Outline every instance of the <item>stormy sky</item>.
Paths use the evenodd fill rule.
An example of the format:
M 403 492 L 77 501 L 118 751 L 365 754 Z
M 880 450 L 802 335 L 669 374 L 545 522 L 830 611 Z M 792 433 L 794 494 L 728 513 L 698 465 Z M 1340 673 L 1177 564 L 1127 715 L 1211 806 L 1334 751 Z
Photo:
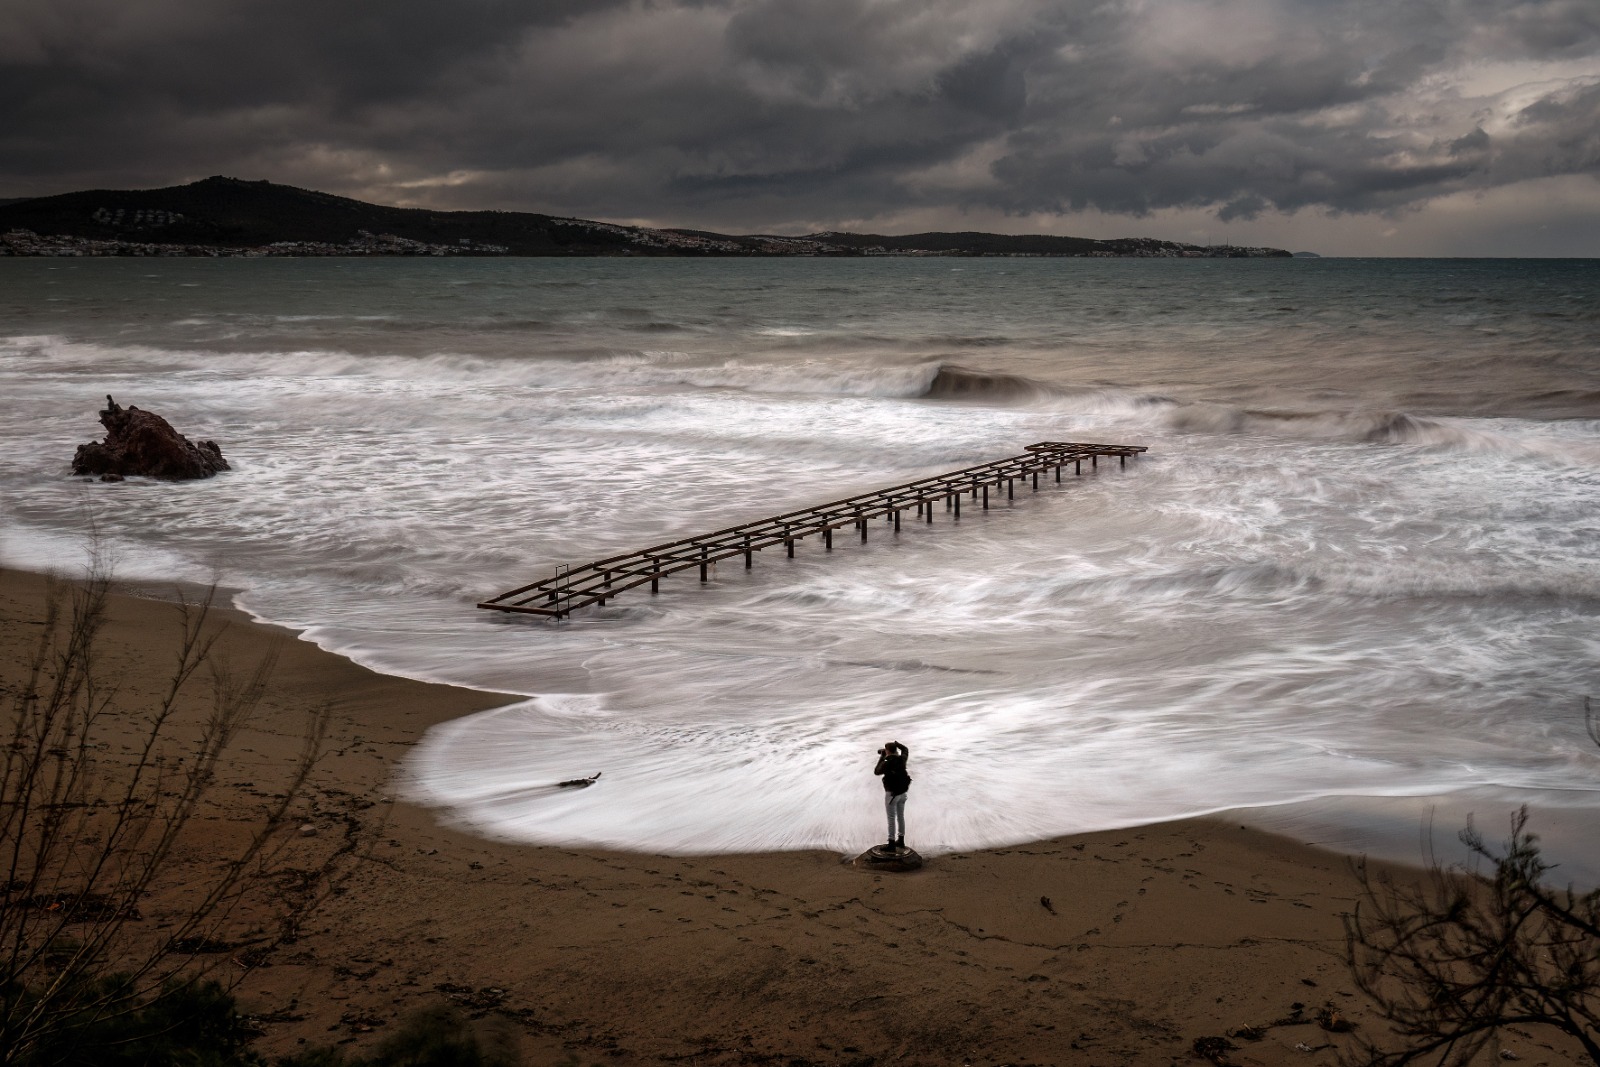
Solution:
M 386 203 L 453 208 L 487 207 L 742 232 L 981 230 L 1258 243 L 1341 255 L 1600 255 L 1600 0 L 447 0 L 4 0 L 0 19 L 0 197 L 174 184 L 214 174 L 285 182 Z

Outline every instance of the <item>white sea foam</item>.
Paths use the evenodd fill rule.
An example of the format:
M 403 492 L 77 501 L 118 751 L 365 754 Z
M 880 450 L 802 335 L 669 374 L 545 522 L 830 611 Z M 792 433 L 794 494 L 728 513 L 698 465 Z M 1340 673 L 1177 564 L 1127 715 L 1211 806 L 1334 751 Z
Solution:
M 1164 325 L 1157 306 L 1140 333 L 1100 315 L 1091 272 L 1074 288 L 1070 331 L 1051 333 L 1063 291 L 1008 279 L 985 300 L 1038 300 L 1012 324 L 989 321 L 965 288 L 886 301 L 827 274 L 755 308 L 710 265 L 696 284 L 642 283 L 629 266 L 473 264 L 477 283 L 442 297 L 419 265 L 395 265 L 412 306 L 347 277 L 294 291 L 183 290 L 149 327 L 102 300 L 87 321 L 69 307 L 12 322 L 0 344 L 0 445 L 5 559 L 35 566 L 68 560 L 87 508 L 130 576 L 216 577 L 243 590 L 241 606 L 380 670 L 527 695 L 528 701 L 437 728 L 419 746 L 405 786 L 468 825 L 512 839 L 681 850 L 855 846 L 878 832 L 870 754 L 890 734 L 913 748 L 912 838 L 930 852 L 1315 796 L 1424 795 L 1485 788 L 1593 793 L 1600 763 L 1574 711 L 1599 663 L 1600 421 L 1527 417 L 1490 402 L 1543 372 L 1474 362 L 1478 395 L 1455 411 L 1405 407 L 1422 393 L 1389 331 L 1356 345 L 1338 339 L 1390 295 L 1376 285 L 1325 331 L 1337 376 L 1293 358 L 1294 334 L 1253 334 L 1247 363 L 1227 363 L 1245 319 Z M 629 595 L 558 626 L 471 610 L 481 597 L 571 563 L 1012 453 L 1038 439 L 1132 441 L 1152 450 L 1126 470 L 1110 465 L 951 516 L 798 552 Z M 166 414 L 187 434 L 220 440 L 235 472 L 202 484 L 85 484 L 64 475 L 72 445 L 97 433 L 91 413 L 105 392 Z M 1594 383 L 1572 371 L 1537 382 L 1538 396 L 1583 397 Z M 1240 301 L 1228 315 L 1270 316 L 1278 298 Z M 553 783 L 600 770 L 602 785 L 574 792 Z M 740 311 L 729 327 L 705 310 L 722 300 Z M 1186 293 L 1191 307 L 1213 307 L 1209 290 Z

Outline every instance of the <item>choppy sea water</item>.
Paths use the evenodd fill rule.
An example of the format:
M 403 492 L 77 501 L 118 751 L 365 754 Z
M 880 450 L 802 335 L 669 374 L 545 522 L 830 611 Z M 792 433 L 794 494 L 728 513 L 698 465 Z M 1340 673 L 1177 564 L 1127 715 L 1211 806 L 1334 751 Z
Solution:
M 509 839 L 668 851 L 860 848 L 882 834 L 873 751 L 891 736 L 912 749 L 909 843 L 934 853 L 1236 808 L 1271 808 L 1265 819 L 1338 822 L 1341 847 L 1415 846 L 1417 804 L 1498 828 L 1516 802 L 1550 811 L 1567 870 L 1600 872 L 1600 750 L 1586 736 L 1581 699 L 1600 693 L 1600 266 L 1593 261 L 1105 261 L 939 259 L 870 261 L 0 261 L 0 554 L 21 566 L 77 565 L 90 515 L 127 576 L 217 580 L 240 589 L 239 606 L 366 665 L 407 676 L 525 694 L 527 701 L 437 727 L 414 752 L 405 788 L 479 831 Z M 476 600 L 590 559 L 1015 453 L 1039 439 L 1147 444 L 1149 455 L 992 508 L 820 546 L 721 570 L 703 587 L 688 573 L 558 625 L 474 610 Z M 202 484 L 82 483 L 66 466 L 108 391 L 221 444 L 235 471 Z M 554 782 L 599 771 L 597 788 L 557 791 Z

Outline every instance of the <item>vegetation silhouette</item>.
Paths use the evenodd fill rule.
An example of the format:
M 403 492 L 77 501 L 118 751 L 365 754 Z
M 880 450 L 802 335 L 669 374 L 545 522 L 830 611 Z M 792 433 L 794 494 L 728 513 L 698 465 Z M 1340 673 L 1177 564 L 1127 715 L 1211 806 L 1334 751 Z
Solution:
M 1358 1044 L 1358 1054 L 1375 1067 L 1431 1062 L 1447 1067 L 1471 1062 L 1508 1027 L 1550 1028 L 1574 1039 L 1592 1063 L 1600 1065 L 1600 888 L 1586 893 L 1549 888 L 1547 877 L 1553 868 L 1542 859 L 1537 836 L 1527 831 L 1528 813 L 1523 807 L 1512 818 L 1510 836 L 1501 848 L 1491 847 L 1471 824 L 1459 835 L 1474 857 L 1488 865 L 1487 874 L 1432 862 L 1420 883 L 1371 874 L 1364 863 L 1356 864 L 1363 891 L 1355 910 L 1345 917 L 1347 961 L 1356 984 L 1377 1006 L 1401 1042 L 1389 1050 L 1366 1038 Z M 1600 746 L 1600 717 L 1586 697 L 1585 716 L 1589 737 Z

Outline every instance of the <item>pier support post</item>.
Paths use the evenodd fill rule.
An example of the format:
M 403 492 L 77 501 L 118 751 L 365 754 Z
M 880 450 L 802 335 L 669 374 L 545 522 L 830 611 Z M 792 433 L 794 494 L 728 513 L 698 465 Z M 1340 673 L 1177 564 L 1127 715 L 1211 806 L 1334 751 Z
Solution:
M 901 509 L 897 508 L 893 512 L 893 520 L 895 532 L 900 532 L 901 524 Z
M 707 560 L 708 550 L 706 547 L 702 546 L 700 554 L 699 573 L 701 583 L 708 582 L 708 564 Z
M 1098 462 L 1098 453 L 1096 453 L 1091 456 L 1092 469 L 1097 470 Z
M 1124 454 L 1119 456 L 1119 467 L 1125 468 L 1127 456 Z
M 982 491 L 982 505 L 984 510 L 989 510 L 989 499 L 988 486 L 984 485 Z
M 1062 464 L 1058 463 L 1055 466 L 1055 480 L 1058 485 L 1061 481 L 1061 476 Z
M 786 538 L 787 554 L 788 558 L 794 558 L 795 543 L 793 538 Z
M 954 518 L 959 520 L 961 505 L 961 493 L 957 492 L 954 496 Z
M 1036 468 L 1032 473 L 1032 489 L 1034 492 L 1038 492 L 1038 476 L 1039 472 Z
M 745 569 L 750 569 L 753 565 L 753 556 L 751 546 L 751 539 L 747 534 L 744 540 Z
M 1008 478 L 1007 481 L 1008 500 L 1014 500 L 1014 478 Z
M 1075 460 L 1075 475 L 1081 475 L 1081 460 Z
M 860 539 L 862 543 L 866 543 L 868 538 L 868 530 L 869 522 L 864 518 L 858 518 L 857 523 L 860 533 Z
M 832 527 L 825 527 L 823 532 L 824 536 L 825 549 L 831 553 L 832 548 Z

